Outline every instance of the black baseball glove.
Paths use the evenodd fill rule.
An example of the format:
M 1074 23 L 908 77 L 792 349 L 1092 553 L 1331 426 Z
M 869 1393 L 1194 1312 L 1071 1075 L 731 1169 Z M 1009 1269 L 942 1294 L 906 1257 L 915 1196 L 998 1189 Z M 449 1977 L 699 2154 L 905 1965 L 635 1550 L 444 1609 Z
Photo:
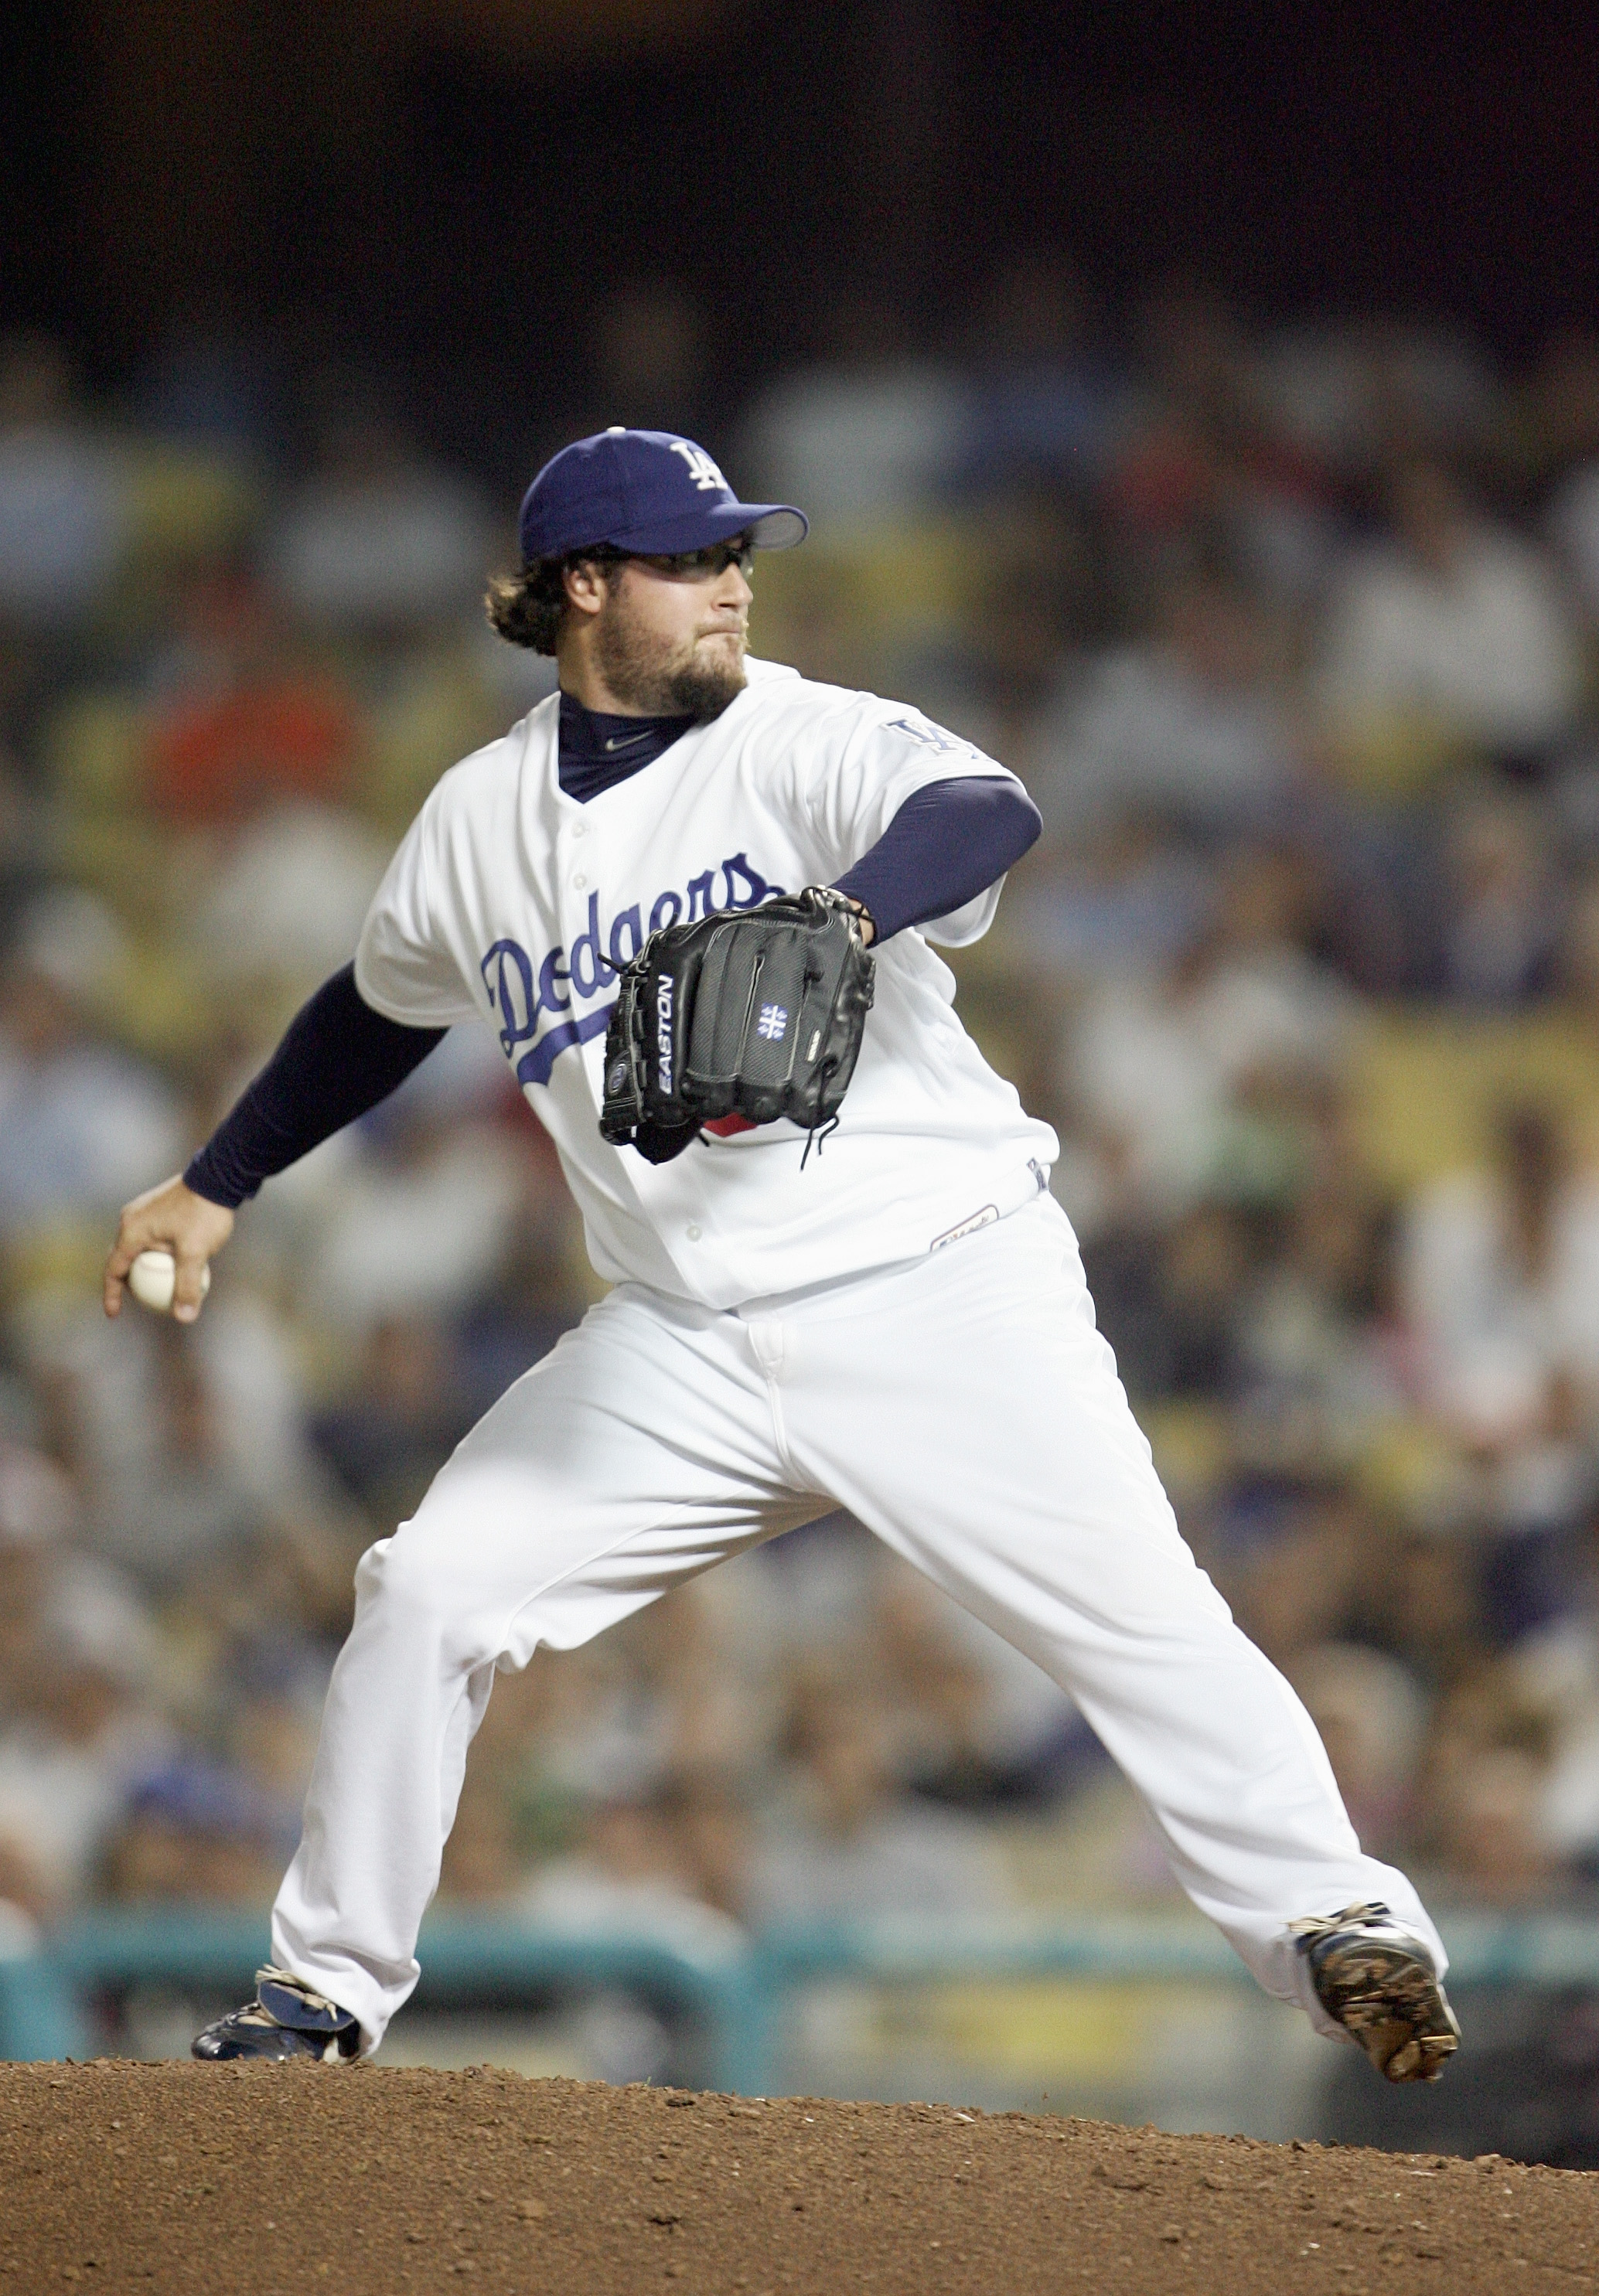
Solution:
M 854 1070 L 873 995 L 873 965 L 851 904 L 829 888 L 812 887 L 748 911 L 718 913 L 655 931 L 620 974 L 619 999 L 607 1032 L 600 1131 L 613 1144 L 631 1144 L 652 1163 L 666 1162 L 689 1146 L 704 1124 L 735 1114 L 756 1125 L 785 1117 L 811 1134 L 832 1125 Z

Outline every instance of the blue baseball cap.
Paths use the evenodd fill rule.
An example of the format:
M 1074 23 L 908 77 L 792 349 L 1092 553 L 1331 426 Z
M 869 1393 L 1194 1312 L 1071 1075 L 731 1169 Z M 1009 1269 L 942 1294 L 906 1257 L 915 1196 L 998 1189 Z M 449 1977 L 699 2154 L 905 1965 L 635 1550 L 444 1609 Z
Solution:
M 697 550 L 747 531 L 754 546 L 769 549 L 791 547 L 805 538 L 808 521 L 793 506 L 741 504 L 709 453 L 692 440 L 664 431 L 630 430 L 619 425 L 564 447 L 543 466 L 521 504 L 520 536 L 524 562 L 562 557 L 574 551 L 605 545 L 634 554 L 654 555 Z

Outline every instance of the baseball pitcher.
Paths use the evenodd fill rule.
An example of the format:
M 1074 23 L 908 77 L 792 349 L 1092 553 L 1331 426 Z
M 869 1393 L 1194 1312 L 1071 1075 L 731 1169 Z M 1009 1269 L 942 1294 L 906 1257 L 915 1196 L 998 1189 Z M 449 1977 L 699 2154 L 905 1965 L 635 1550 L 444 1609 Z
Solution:
M 1287 1683 L 1242 1633 L 1185 1544 L 1096 1324 L 1071 1228 L 1047 1190 L 1057 1144 L 964 1034 L 939 947 L 977 940 L 1039 820 L 1015 776 L 905 704 L 809 681 L 745 651 L 753 554 L 803 540 L 800 511 L 740 502 L 701 447 L 666 433 L 614 429 L 557 453 L 523 501 L 521 572 L 491 586 L 488 611 L 503 638 L 555 656 L 561 691 L 440 780 L 395 856 L 348 965 L 299 1013 L 272 1060 L 184 1172 L 127 1207 L 104 1277 L 110 1315 L 142 1250 L 173 1253 L 180 1319 L 199 1313 L 202 1272 L 260 1183 L 386 1096 L 456 1022 L 487 1025 L 557 1150 L 608 1295 L 486 1414 L 406 1521 L 361 1561 L 354 1627 L 332 1673 L 300 1844 L 279 1892 L 256 1998 L 198 2037 L 198 2057 L 348 2060 L 373 2050 L 419 1978 L 416 1941 L 496 1669 L 521 1669 L 540 1644 L 570 1650 L 715 1562 L 840 1506 L 1068 1689 L 1152 1811 L 1176 1875 L 1267 1989 L 1360 2044 L 1391 2080 L 1434 2079 L 1457 2044 L 1439 1936 L 1406 1876 L 1361 1852 L 1312 1722 Z

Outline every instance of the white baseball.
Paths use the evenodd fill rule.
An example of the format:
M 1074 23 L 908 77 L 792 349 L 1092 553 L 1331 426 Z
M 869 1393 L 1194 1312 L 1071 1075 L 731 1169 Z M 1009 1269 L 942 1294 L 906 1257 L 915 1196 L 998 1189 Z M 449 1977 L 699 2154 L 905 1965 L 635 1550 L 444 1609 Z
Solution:
M 147 1308 L 159 1313 L 171 1312 L 175 1294 L 176 1270 L 175 1257 L 164 1249 L 147 1249 L 135 1257 L 127 1273 L 127 1283 L 135 1298 Z M 208 1264 L 201 1267 L 201 1290 L 202 1299 L 210 1287 L 210 1271 Z

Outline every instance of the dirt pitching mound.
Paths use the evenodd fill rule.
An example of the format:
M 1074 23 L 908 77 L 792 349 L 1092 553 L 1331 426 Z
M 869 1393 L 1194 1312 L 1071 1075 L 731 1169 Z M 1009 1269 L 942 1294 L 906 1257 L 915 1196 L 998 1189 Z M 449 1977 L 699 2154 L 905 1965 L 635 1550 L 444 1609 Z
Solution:
M 1074 2290 L 1225 2296 L 1302 2290 L 1570 2292 L 1599 2281 L 1599 2177 L 1507 2164 L 1167 2135 L 1078 2120 L 919 2106 L 742 2099 L 473 2072 L 106 2063 L 0 2066 L 0 2288 L 229 2292 L 435 2290 L 457 2284 L 574 2296 L 621 2296 L 681 2286 L 691 2296 L 851 2296 L 857 2291 L 1013 2296 Z

